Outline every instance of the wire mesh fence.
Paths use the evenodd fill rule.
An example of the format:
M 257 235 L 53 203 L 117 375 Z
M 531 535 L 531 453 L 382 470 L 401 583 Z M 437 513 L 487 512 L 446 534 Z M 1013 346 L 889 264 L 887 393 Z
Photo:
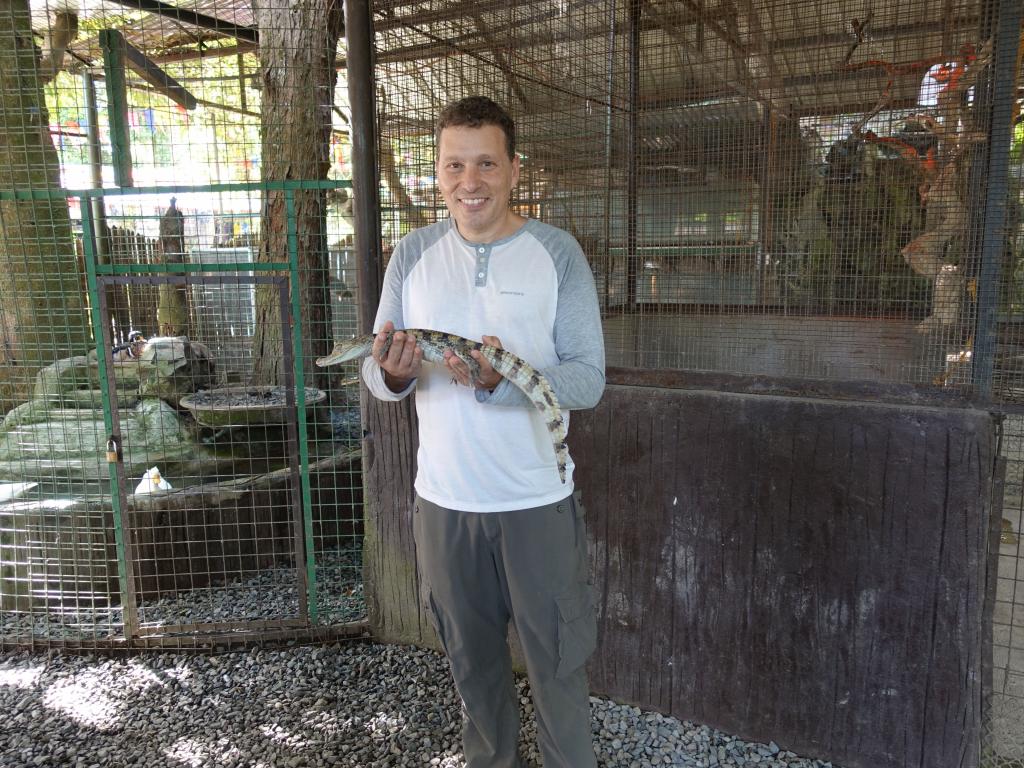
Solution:
M 1020 535 L 1024 502 L 1024 421 L 1018 413 L 1006 418 L 1004 425 L 1002 454 L 1006 462 L 1006 476 L 998 542 L 998 568 L 993 620 L 993 678 L 989 711 L 989 742 L 986 746 L 986 764 L 997 767 L 1021 765 L 1024 760 L 1024 678 L 1024 549 Z
M 105 337 L 97 351 L 56 361 L 40 373 L 31 400 L 12 409 L 4 421 L 4 477 L 19 479 L 8 484 L 2 582 L 4 640 L 13 644 L 123 639 L 125 635 L 162 636 L 352 622 L 362 616 L 358 397 L 336 376 L 303 389 L 304 441 L 297 433 L 296 372 L 291 346 L 294 332 L 287 263 L 275 265 L 285 275 L 272 278 L 247 247 L 215 248 L 210 227 L 183 226 L 193 214 L 170 203 L 161 215 L 139 213 L 149 201 L 115 199 L 105 207 L 113 241 L 93 292 Z M 278 385 L 251 383 L 256 363 L 252 351 L 261 336 L 275 339 L 284 377 Z M 336 249 L 328 263 L 333 265 L 332 295 L 338 304 L 352 288 L 344 250 Z M 355 321 L 351 309 L 332 318 L 336 334 L 352 335 Z M 162 274 L 169 254 L 180 254 L 183 274 Z M 162 234 L 154 239 L 139 234 L 158 219 Z M 110 450 L 118 455 L 117 472 L 112 481 L 107 472 Z M 308 500 L 302 498 L 300 467 L 309 474 Z M 262 303 L 257 293 L 266 285 L 277 293 Z M 168 220 L 177 221 L 178 240 L 172 244 Z M 268 301 L 276 302 L 278 312 L 268 317 Z M 194 200 L 217 195 L 192 192 Z M 265 326 L 281 325 L 273 335 Z
M 390 1 L 376 4 L 378 104 L 385 250 L 408 230 L 447 215 L 433 182 L 433 121 L 446 102 L 468 95 L 488 95 L 515 114 L 521 174 L 512 202 L 520 213 L 563 227 L 577 237 L 590 261 L 602 305 L 608 364 L 625 370 L 677 371 L 912 386 L 919 392 L 966 393 L 1013 412 L 1020 398 L 1020 96 L 1019 15 L 1000 2 L 903 0 L 885 5 L 844 0 L 721 3 L 596 1 L 479 3 L 471 10 L 451 3 Z M 1018 575 L 1019 503 L 1011 493 L 999 562 L 1000 584 L 995 617 L 995 675 L 984 757 L 988 766 L 1020 765 L 1024 755 L 1020 661 L 1021 592 Z M 1012 416 L 1003 448 L 1012 474 L 1019 463 Z
M 692 4 L 619 2 L 486 4 L 473 13 L 429 3 L 384 3 L 377 23 L 386 240 L 444 212 L 432 191 L 432 118 L 449 99 L 483 92 L 508 105 L 517 116 L 523 177 L 515 201 L 521 210 L 574 232 L 590 257 L 605 309 L 610 363 L 627 366 L 970 387 L 981 273 L 979 259 L 989 191 L 987 137 L 993 100 L 1015 102 L 1014 84 L 992 89 L 992 6 L 966 1 L 943 4 L 910 1 L 879 8 L 867 3 L 753 3 L 711 11 Z M 1006 259 L 1018 219 L 1015 193 L 1004 185 L 999 192 L 1011 209 L 1003 227 Z M 1009 269 L 1000 307 L 1007 310 L 1016 276 Z M 1011 393 L 1013 370 L 1002 364 L 1003 392 Z
M 354 334 L 356 278 L 352 253 L 345 87 L 335 76 L 337 28 L 332 41 L 266 40 L 257 54 L 257 26 L 280 8 L 223 1 L 173 19 L 101 1 L 81 3 L 8 3 L 0 7 L 0 166 L 0 310 L 4 331 L 2 376 L 4 419 L 0 432 L 0 646 L 111 648 L 127 644 L 189 645 L 217 636 L 256 638 L 349 625 L 365 618 L 361 565 L 362 515 L 358 394 L 350 370 L 319 371 L 312 362 L 337 338 Z M 286 114 L 294 97 L 274 76 L 309 76 L 292 58 L 311 55 L 325 61 L 304 119 L 270 117 L 275 101 Z M 290 186 L 263 182 L 291 178 Z
M 351 176 L 338 6 L 291 12 L 283 5 L 210 0 L 168 17 L 92 0 L 84 5 L 0 3 L 0 137 L 0 187 L 0 397 L 6 415 L 0 433 L 0 646 L 100 645 L 234 630 L 269 635 L 298 623 L 339 624 L 362 615 L 362 503 L 357 448 L 361 433 L 353 367 L 318 373 L 312 359 L 357 326 L 350 193 L 344 184 L 268 188 L 265 180 L 344 180 Z M 508 106 L 517 118 L 522 175 L 513 202 L 518 212 L 570 230 L 589 257 L 602 306 L 609 364 L 622 369 L 705 372 L 918 386 L 990 397 L 1008 416 L 1003 446 L 1009 472 L 994 622 L 994 667 L 986 759 L 996 767 L 1024 760 L 1020 650 L 1019 415 L 1022 369 L 1020 240 L 1021 160 L 1019 14 L 1010 33 L 998 26 L 1012 0 L 699 2 L 386 0 L 374 4 L 382 234 L 385 258 L 402 234 L 447 215 L 434 181 L 434 117 L 454 97 L 483 93 Z M 137 194 L 55 194 L 135 185 Z M 276 277 L 299 284 L 282 304 Z M 291 366 L 283 362 L 297 327 L 300 331 Z M 290 430 L 305 419 L 306 439 Z

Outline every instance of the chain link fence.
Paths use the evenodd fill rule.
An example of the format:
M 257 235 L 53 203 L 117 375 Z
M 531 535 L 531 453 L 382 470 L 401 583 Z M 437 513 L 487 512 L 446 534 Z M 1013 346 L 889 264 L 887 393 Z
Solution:
M 213 636 L 266 637 L 348 624 L 363 615 L 360 557 L 363 529 L 355 368 L 316 371 L 312 360 L 356 326 L 349 125 L 340 6 L 304 7 L 212 0 L 167 15 L 100 1 L 82 5 L 9 3 L 0 7 L 0 152 L 0 391 L 5 417 L 0 433 L 0 646 L 96 648 L 127 643 L 185 645 Z M 485 94 L 508 106 L 518 119 L 521 178 L 513 203 L 519 212 L 570 230 L 590 260 L 602 306 L 609 365 L 618 370 L 856 382 L 972 397 L 1004 413 L 1005 492 L 998 558 L 985 764 L 1005 768 L 1024 762 L 1020 489 L 1022 392 L 1020 14 L 1013 0 L 704 2 L 383 0 L 374 4 L 383 254 L 406 232 L 446 215 L 434 181 L 433 122 L 441 106 L 462 95 Z

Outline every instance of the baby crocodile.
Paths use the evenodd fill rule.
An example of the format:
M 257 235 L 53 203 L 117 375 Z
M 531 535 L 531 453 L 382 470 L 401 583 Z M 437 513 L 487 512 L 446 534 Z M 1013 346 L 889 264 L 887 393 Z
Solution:
M 545 377 L 528 363 L 509 351 L 447 333 L 420 329 L 407 329 L 403 332 L 413 337 L 427 362 L 444 363 L 444 351 L 449 350 L 469 367 L 473 382 L 479 381 L 479 364 L 470 352 L 478 350 L 494 369 L 522 391 L 543 416 L 552 441 L 561 482 L 565 484 L 568 453 L 566 442 L 566 426 L 553 389 Z M 317 365 L 323 367 L 367 356 L 371 353 L 375 335 L 368 334 L 347 340 L 337 342 L 329 355 L 316 360 Z M 393 332 L 386 337 L 381 354 L 386 355 L 393 338 Z

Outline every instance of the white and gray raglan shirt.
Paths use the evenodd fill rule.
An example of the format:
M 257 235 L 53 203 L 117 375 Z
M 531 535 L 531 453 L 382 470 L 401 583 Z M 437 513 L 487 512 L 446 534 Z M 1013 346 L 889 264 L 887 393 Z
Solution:
M 492 243 L 472 243 L 462 238 L 451 218 L 408 234 L 398 244 L 388 265 L 374 331 L 391 319 L 396 329 L 417 328 L 451 333 L 479 341 L 484 334 L 498 336 L 504 348 L 522 358 L 544 374 L 553 387 L 568 425 L 568 409 L 591 408 L 599 401 L 605 383 L 602 327 L 592 273 L 578 242 L 565 231 L 530 219 L 513 235 Z M 573 462 L 568 463 L 566 484 L 560 481 L 550 437 L 541 414 L 519 389 L 504 379 L 492 393 L 455 385 L 446 366 L 424 364 L 419 377 L 404 392 L 394 393 L 384 383 L 382 370 L 371 355 L 363 362 L 362 375 L 371 393 L 381 400 L 401 400 L 415 388 L 420 441 L 415 489 L 422 498 L 446 508 L 477 513 L 531 508 L 556 502 L 572 492 Z

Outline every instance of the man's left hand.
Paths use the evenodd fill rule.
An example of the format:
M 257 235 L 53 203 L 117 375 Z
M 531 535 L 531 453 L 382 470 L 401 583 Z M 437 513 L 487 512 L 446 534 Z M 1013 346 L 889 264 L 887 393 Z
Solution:
M 444 353 L 446 364 L 457 381 L 466 386 L 474 386 L 479 389 L 493 390 L 500 382 L 503 377 L 493 368 L 480 351 L 476 350 L 471 352 L 472 357 L 476 360 L 479 366 L 479 378 L 474 383 L 471 379 L 469 367 L 448 349 Z M 482 342 L 486 345 L 498 348 L 503 348 L 500 339 L 495 336 L 483 335 Z

